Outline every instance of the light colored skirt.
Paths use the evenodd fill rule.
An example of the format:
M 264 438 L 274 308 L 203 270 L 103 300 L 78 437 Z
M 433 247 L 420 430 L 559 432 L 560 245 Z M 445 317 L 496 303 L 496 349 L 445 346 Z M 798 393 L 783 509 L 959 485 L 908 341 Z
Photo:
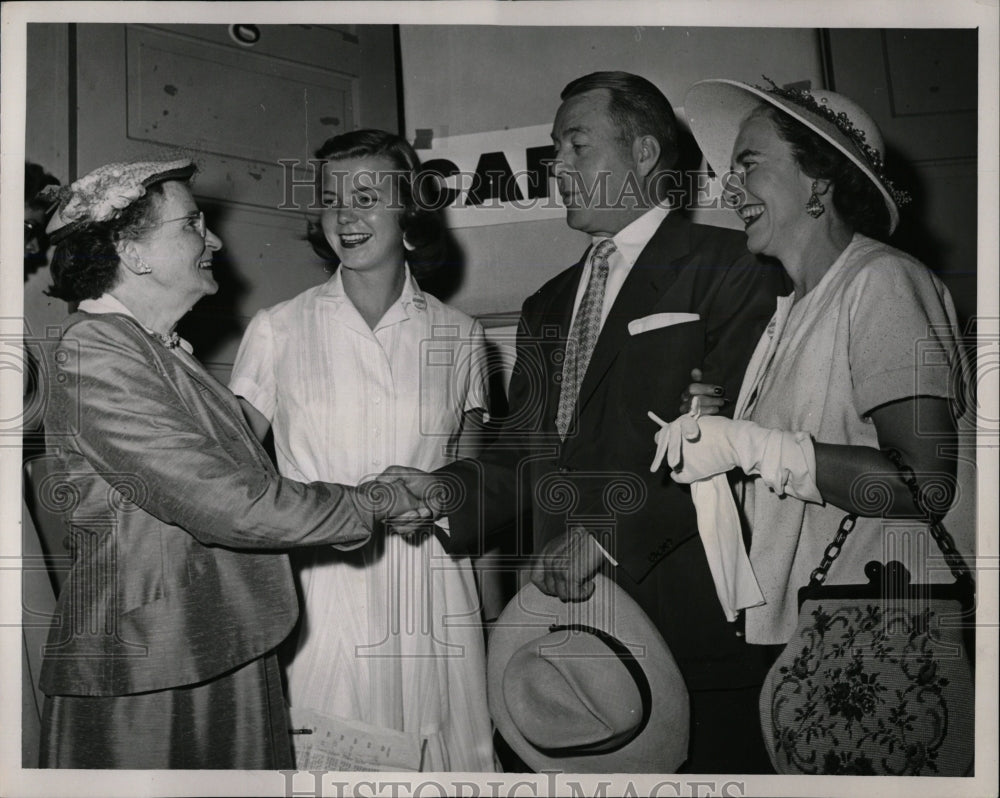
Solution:
M 423 771 L 494 772 L 492 726 L 487 707 L 484 634 L 474 570 L 468 558 L 448 555 L 435 535 L 427 533 L 413 540 L 390 534 L 352 552 L 313 550 L 300 573 L 304 604 L 297 650 L 286 672 L 290 705 L 418 736 L 423 742 Z

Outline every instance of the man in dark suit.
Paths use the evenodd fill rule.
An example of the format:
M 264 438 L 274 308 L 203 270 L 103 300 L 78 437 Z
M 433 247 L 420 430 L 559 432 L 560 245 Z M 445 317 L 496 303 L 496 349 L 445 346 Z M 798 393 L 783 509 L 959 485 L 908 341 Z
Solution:
M 664 472 L 650 474 L 656 428 L 646 412 L 673 420 L 693 368 L 701 368 L 704 382 L 725 386 L 725 395 L 735 398 L 749 357 L 772 312 L 783 282 L 780 270 L 760 264 L 746 249 L 743 233 L 693 224 L 663 202 L 666 188 L 678 185 L 667 177 L 677 162 L 677 130 L 673 111 L 663 94 L 646 79 L 622 72 L 601 72 L 576 79 L 564 89 L 552 133 L 556 153 L 554 167 L 570 227 L 590 234 L 594 242 L 580 261 L 552 279 L 524 302 L 519 325 L 516 360 L 509 389 L 509 413 L 497 441 L 476 460 L 460 460 L 433 475 L 450 482 L 448 514 L 451 547 L 479 551 L 486 537 L 513 529 L 533 556 L 532 581 L 546 593 L 568 600 L 583 600 L 593 591 L 592 575 L 603 568 L 647 611 L 671 648 L 691 692 L 693 724 L 688 772 L 762 772 L 769 768 L 760 733 L 756 702 L 767 664 L 764 653 L 745 644 L 720 607 L 699 536 L 688 489 L 674 484 Z M 411 474 L 413 490 L 427 486 Z

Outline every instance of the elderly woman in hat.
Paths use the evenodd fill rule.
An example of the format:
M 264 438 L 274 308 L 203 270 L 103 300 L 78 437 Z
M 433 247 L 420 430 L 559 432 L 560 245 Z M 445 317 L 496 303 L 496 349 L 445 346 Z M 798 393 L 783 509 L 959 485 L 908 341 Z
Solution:
M 806 584 L 848 512 L 860 517 L 829 572 L 826 583 L 860 583 L 868 560 L 884 558 L 883 515 L 918 515 L 905 475 L 913 469 L 919 489 L 935 499 L 934 511 L 946 511 L 954 492 L 955 461 L 940 453 L 956 437 L 952 409 L 958 358 L 954 306 L 945 286 L 919 261 L 883 242 L 897 226 L 900 205 L 908 199 L 884 175 L 881 134 L 870 116 L 854 102 L 833 92 L 761 88 L 722 79 L 695 83 L 684 101 L 693 132 L 711 165 L 721 176 L 732 163 L 725 196 L 744 222 L 750 251 L 779 259 L 791 279 L 795 291 L 782 299 L 748 367 L 732 420 L 713 415 L 721 403 L 715 386 L 694 383 L 688 390 L 700 403 L 699 433 L 690 429 L 692 420 L 684 415 L 658 433 L 658 461 L 665 453 L 677 482 L 699 482 L 738 467 L 747 475 L 743 510 L 751 537 L 749 558 L 760 592 L 744 601 L 747 642 L 784 645 L 796 629 L 798 589 Z M 915 583 L 927 581 L 923 563 L 910 564 Z
M 320 483 L 304 484 L 280 477 L 245 422 L 236 398 L 206 372 L 174 327 L 199 299 L 218 290 L 211 267 L 222 242 L 208 229 L 187 184 L 195 169 L 189 160 L 106 165 L 49 196 L 60 201 L 48 230 L 57 247 L 52 264 L 52 295 L 78 304 L 48 358 L 47 443 L 58 464 L 40 493 L 62 511 L 73 560 L 44 654 L 41 687 L 46 694 L 41 755 L 42 767 L 285 769 L 293 764 L 274 649 L 297 620 L 297 602 L 288 560 L 281 550 L 291 547 L 329 545 L 345 549 L 364 544 L 381 515 L 376 493 L 392 499 L 395 491 Z

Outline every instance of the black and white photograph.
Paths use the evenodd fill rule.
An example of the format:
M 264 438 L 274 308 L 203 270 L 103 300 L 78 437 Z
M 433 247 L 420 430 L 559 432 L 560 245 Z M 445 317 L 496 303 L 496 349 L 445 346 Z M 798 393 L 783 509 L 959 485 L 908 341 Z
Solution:
M 0 326 L 0 794 L 7 796 L 370 796 L 989 796 L 998 794 L 998 458 L 1000 435 L 998 4 L 985 3 L 684 0 L 375 0 L 371 2 L 4 2 L 1 7 Z M 22 283 L 15 282 L 17 218 L 23 221 Z

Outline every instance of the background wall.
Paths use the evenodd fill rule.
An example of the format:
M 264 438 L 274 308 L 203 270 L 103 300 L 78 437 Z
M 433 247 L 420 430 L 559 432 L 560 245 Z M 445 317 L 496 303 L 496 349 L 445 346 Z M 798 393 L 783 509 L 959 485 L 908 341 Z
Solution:
M 823 35 L 832 88 L 857 100 L 876 120 L 887 142 L 887 168 L 895 181 L 912 195 L 912 202 L 903 209 L 901 221 L 891 243 L 914 255 L 939 274 L 950 289 L 963 325 L 976 313 L 977 260 L 978 110 L 978 32 L 974 29 L 926 30 L 900 29 L 892 30 L 832 30 Z
M 723 28 L 400 26 L 401 67 L 406 135 L 412 141 L 417 129 L 432 128 L 436 135 L 449 136 L 552 123 L 562 88 L 572 79 L 596 70 L 625 70 L 644 76 L 660 87 L 673 105 L 680 106 L 686 89 L 697 80 L 712 77 L 730 77 L 759 82 L 762 73 L 781 84 L 809 79 L 814 87 L 823 85 L 818 31 L 811 29 L 727 29 Z M 516 310 L 527 295 L 578 258 L 588 244 L 588 236 L 569 229 L 562 220 L 457 229 L 454 233 L 466 256 L 465 280 L 451 301 L 471 314 Z

